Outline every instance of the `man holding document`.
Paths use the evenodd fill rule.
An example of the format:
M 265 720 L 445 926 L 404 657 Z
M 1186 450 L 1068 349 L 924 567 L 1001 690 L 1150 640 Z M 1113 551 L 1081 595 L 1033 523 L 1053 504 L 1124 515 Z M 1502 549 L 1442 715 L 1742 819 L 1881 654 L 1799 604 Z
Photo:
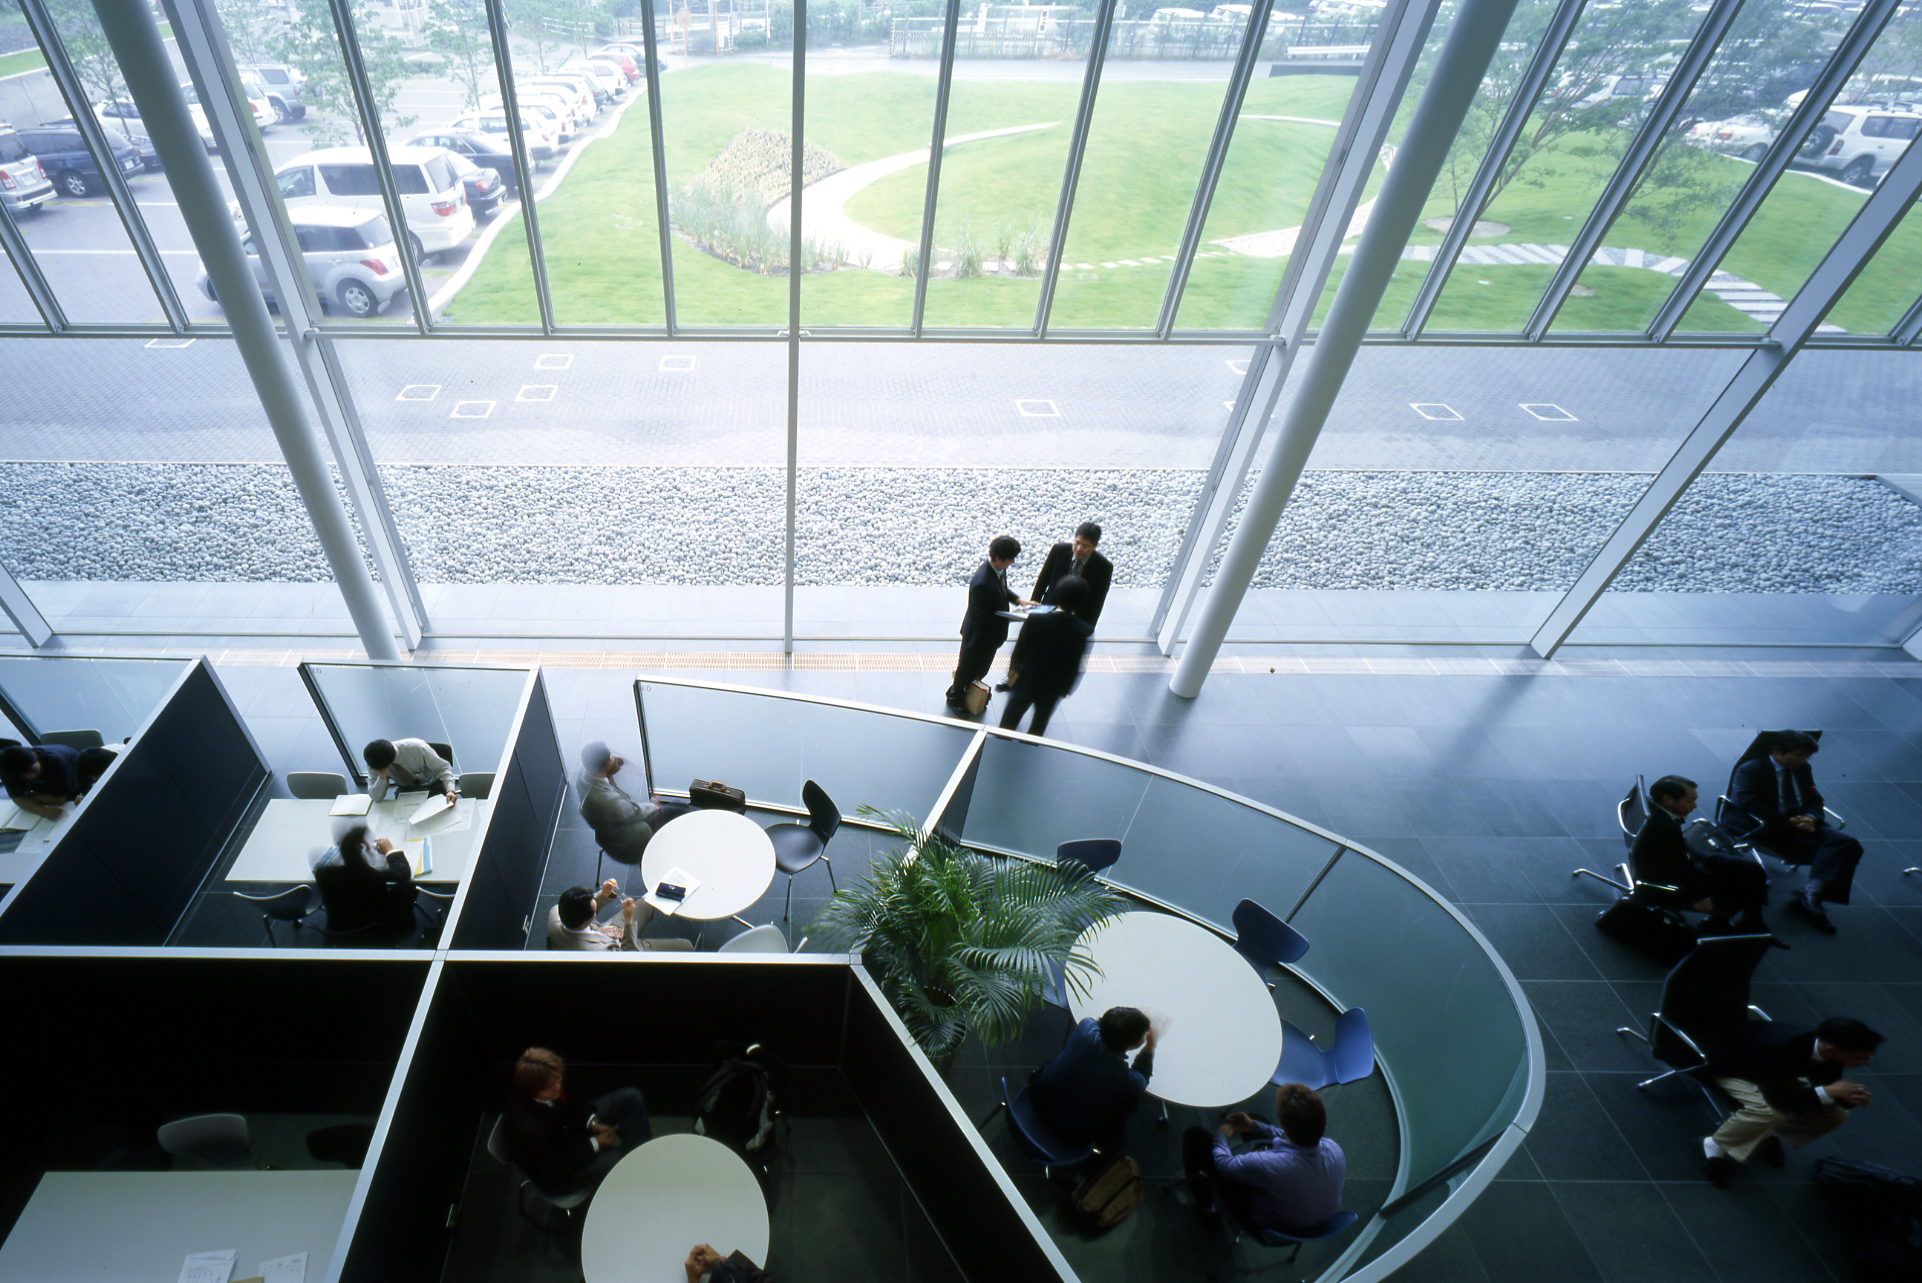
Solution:
M 369 769 L 368 792 L 373 802 L 383 801 L 390 785 L 398 792 L 424 790 L 450 797 L 457 792 L 457 782 L 450 763 L 444 760 L 422 739 L 404 738 L 397 741 L 377 739 L 368 743 L 363 750 L 363 758 Z

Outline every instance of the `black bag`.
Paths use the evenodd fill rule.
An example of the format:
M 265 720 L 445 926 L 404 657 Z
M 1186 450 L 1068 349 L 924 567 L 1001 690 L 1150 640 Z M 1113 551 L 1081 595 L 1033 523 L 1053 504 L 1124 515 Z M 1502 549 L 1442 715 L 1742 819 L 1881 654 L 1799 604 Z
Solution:
M 730 810 L 744 815 L 747 808 L 744 790 L 730 787 L 720 782 L 695 779 L 691 782 L 689 793 L 690 802 L 697 808 Z
M 1134 1210 L 1142 1197 L 1144 1188 L 1138 1164 L 1129 1156 L 1121 1155 L 1107 1163 L 1077 1186 L 1071 1198 L 1072 1209 L 1091 1227 L 1104 1230 L 1124 1219 Z
M 1632 896 L 1624 895 L 1596 918 L 1597 929 L 1669 966 L 1677 963 L 1693 949 L 1697 939 L 1695 931 L 1676 916 L 1635 901 Z
M 1865 1221 L 1922 1214 L 1922 1179 L 1886 1166 L 1844 1155 L 1823 1157 L 1815 1165 L 1815 1180 L 1835 1202 L 1836 1210 L 1846 1218 L 1860 1218 Z
M 786 1064 L 761 1044 L 717 1043 L 714 1048 L 720 1064 L 698 1092 L 694 1108 L 693 1131 L 727 1145 L 764 1173 L 777 1147 L 776 1124 L 782 1120 L 778 1097 L 785 1080 Z

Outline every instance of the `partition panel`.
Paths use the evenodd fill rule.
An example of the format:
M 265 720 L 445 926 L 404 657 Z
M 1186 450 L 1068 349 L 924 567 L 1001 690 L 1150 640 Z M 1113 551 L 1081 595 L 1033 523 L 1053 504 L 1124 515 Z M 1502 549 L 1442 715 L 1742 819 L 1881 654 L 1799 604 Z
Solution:
M 512 756 L 494 783 L 484 839 L 454 925 L 453 943 L 456 948 L 520 949 L 525 943 L 565 790 L 564 772 L 541 677 L 537 670 L 516 731 Z

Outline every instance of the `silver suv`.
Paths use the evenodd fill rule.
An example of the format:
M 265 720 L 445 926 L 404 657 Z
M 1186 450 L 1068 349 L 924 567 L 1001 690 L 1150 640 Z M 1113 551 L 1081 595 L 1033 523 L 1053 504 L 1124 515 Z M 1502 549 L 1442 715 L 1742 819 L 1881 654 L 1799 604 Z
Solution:
M 1906 104 L 1888 106 L 1861 104 L 1831 107 L 1800 148 L 1792 167 L 1831 175 L 1854 186 L 1876 185 L 1922 130 L 1922 115 Z
M 355 318 L 374 315 L 404 288 L 406 284 L 393 234 L 385 215 L 351 207 L 316 205 L 288 210 L 309 275 L 323 304 L 334 303 Z M 270 281 L 250 233 L 244 238 L 244 247 L 263 294 L 273 303 Z M 211 280 L 203 270 L 198 285 L 210 300 L 219 302 Z
M 24 142 L 9 124 L 0 121 L 0 199 L 10 212 L 19 212 L 38 209 L 55 196 L 55 188 L 34 154 L 28 150 Z

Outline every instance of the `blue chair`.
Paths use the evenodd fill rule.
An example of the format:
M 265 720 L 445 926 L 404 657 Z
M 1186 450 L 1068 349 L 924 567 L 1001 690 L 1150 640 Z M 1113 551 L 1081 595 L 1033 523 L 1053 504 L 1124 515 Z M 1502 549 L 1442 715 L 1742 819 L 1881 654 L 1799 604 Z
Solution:
M 1057 867 L 1065 872 L 1071 864 L 1078 864 L 1084 867 L 1090 875 L 1097 874 L 1116 863 L 1121 853 L 1121 842 L 1117 839 L 1084 839 L 1061 843 L 1057 849 Z
M 1244 898 L 1233 911 L 1232 922 L 1238 933 L 1234 946 L 1265 979 L 1269 964 L 1289 965 L 1301 958 L 1309 948 L 1309 941 L 1291 926 L 1254 901 Z
M 1344 1231 L 1358 1222 L 1358 1214 L 1351 1211 L 1339 1211 L 1320 1225 L 1293 1234 L 1270 1228 L 1256 1226 L 1237 1215 L 1232 1204 L 1222 1196 L 1220 1184 L 1211 1177 L 1215 1185 L 1215 1204 L 1235 1233 L 1229 1249 L 1230 1255 L 1243 1236 L 1251 1236 L 1265 1246 L 1278 1247 L 1292 1244 L 1294 1249 L 1287 1258 L 1288 1263 L 1295 1260 L 1303 1243 L 1328 1239 Z
M 1307 1034 L 1283 1019 L 1284 1039 L 1283 1053 L 1270 1083 L 1298 1082 L 1317 1090 L 1328 1086 L 1358 1081 L 1372 1074 L 1374 1063 L 1372 1036 L 1365 1010 L 1357 1007 L 1342 1013 L 1337 1019 L 1333 1048 L 1326 1050 L 1318 1047 Z
M 1044 1175 L 1052 1176 L 1051 1167 L 1068 1166 L 1082 1162 L 1092 1154 L 1094 1146 L 1090 1143 L 1079 1146 L 1070 1145 L 1056 1136 L 1034 1109 L 1025 1085 L 1019 1092 L 1010 1093 L 1008 1082 L 1004 1074 L 1000 1079 L 1003 1103 L 1017 1134 L 1023 1143 L 1043 1166 Z

